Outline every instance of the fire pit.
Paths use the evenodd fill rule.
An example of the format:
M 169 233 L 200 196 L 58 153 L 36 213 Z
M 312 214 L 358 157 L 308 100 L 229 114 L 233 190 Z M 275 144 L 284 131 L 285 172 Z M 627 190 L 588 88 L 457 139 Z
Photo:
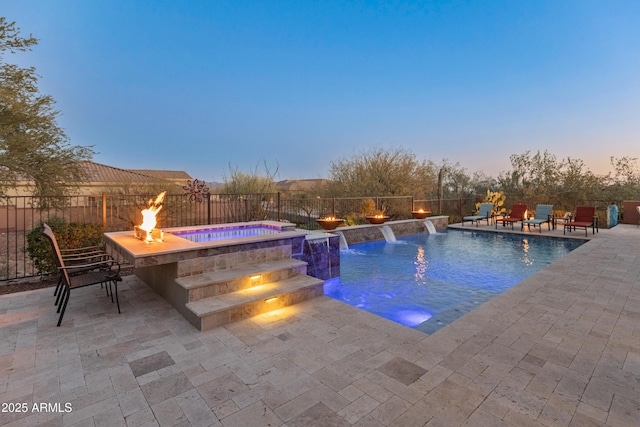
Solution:
M 163 231 L 155 228 L 157 223 L 156 218 L 157 215 L 162 208 L 162 203 L 165 197 L 166 191 L 164 191 L 158 195 L 155 200 L 150 199 L 148 203 L 149 207 L 141 211 L 143 219 L 141 226 L 134 226 L 134 236 L 142 240 L 147 243 L 158 242 L 162 242 L 164 239 L 164 235 Z
M 324 217 L 326 218 L 321 218 L 316 220 L 317 223 L 325 230 L 333 230 L 340 226 L 344 224 L 344 219 L 341 219 L 333 217 Z
M 424 219 L 428 216 L 429 216 L 431 212 L 428 210 L 426 210 L 420 209 L 416 211 L 412 211 L 412 214 L 415 219 Z
M 385 215 L 379 214 L 375 215 L 370 215 L 365 217 L 367 221 L 371 224 L 382 224 L 387 221 L 390 217 Z

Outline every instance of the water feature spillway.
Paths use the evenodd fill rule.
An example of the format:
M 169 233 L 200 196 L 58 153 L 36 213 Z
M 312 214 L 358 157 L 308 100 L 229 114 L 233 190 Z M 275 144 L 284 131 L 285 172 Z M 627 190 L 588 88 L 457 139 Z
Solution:
M 340 236 L 340 249 L 348 250 L 349 248 L 348 243 L 344 235 L 341 231 L 336 231 L 334 232 Z
M 429 234 L 434 234 L 438 231 L 435 228 L 435 227 L 431 221 L 429 220 L 425 220 L 423 223 L 425 226 Z
M 396 238 L 394 233 L 392 229 L 387 225 L 380 226 L 380 230 L 384 237 L 387 242 L 396 242 Z

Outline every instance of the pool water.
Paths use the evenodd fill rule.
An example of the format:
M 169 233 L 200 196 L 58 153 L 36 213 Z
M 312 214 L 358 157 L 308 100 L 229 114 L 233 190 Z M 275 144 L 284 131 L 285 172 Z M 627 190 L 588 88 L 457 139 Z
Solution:
M 327 281 L 325 285 L 325 295 L 383 317 L 428 333 L 432 333 L 550 264 L 581 245 L 584 241 L 540 237 L 456 230 L 449 230 L 435 234 L 424 233 L 398 238 L 396 242 L 377 241 L 350 246 L 349 250 L 341 250 L 341 277 Z

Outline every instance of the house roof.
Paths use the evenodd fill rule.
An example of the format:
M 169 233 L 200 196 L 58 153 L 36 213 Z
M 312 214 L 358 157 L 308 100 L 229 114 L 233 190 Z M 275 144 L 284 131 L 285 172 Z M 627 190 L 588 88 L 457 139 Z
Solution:
M 186 180 L 191 178 L 186 172 L 180 171 L 152 170 L 143 170 L 123 169 L 89 161 L 84 162 L 85 169 L 88 175 L 88 182 L 95 183 L 119 183 L 123 182 L 144 183 L 156 183 L 160 180 L 172 181 L 177 179 Z
M 174 170 L 163 170 L 141 169 L 129 169 L 129 171 L 142 174 L 148 176 L 161 179 L 172 180 L 191 180 L 192 178 L 188 173 L 184 171 Z

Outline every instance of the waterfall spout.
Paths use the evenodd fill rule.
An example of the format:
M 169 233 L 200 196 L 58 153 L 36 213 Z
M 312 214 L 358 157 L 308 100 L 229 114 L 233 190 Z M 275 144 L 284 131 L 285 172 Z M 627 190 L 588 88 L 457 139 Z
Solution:
M 384 237 L 387 242 L 396 242 L 396 238 L 394 233 L 392 229 L 387 225 L 380 226 L 380 230 Z
M 423 223 L 425 226 L 429 234 L 434 234 L 438 231 L 435 228 L 435 227 L 431 221 L 429 220 L 425 220 Z
M 348 243 L 344 235 L 341 231 L 336 231 L 334 232 L 340 236 L 340 249 L 348 250 L 349 248 Z

